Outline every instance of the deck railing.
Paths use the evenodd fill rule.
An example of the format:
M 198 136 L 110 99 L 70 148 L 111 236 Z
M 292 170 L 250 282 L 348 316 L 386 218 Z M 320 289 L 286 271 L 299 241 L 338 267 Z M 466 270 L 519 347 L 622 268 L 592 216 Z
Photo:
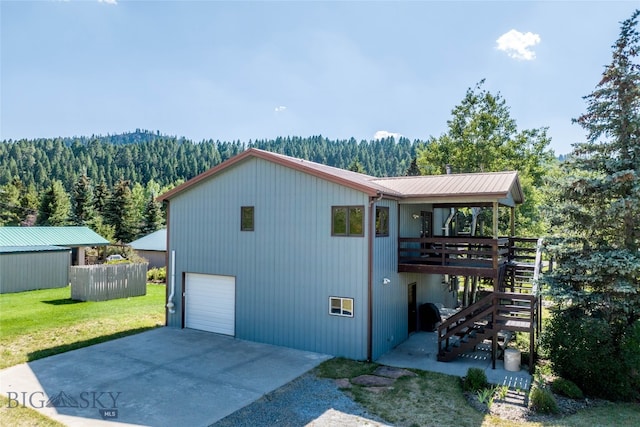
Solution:
M 510 239 L 505 237 L 496 239 L 477 237 L 451 237 L 437 236 L 429 238 L 398 238 L 398 244 L 399 264 L 423 264 L 456 267 L 454 266 L 470 266 L 498 270 L 500 266 L 508 262 L 510 254 Z

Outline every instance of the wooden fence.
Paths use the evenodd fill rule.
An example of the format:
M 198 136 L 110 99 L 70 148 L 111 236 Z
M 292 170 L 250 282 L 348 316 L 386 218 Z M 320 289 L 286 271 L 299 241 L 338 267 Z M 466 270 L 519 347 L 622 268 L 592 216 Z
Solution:
M 134 264 L 93 265 L 89 266 L 71 266 L 69 272 L 69 277 L 71 285 L 71 299 L 83 301 L 101 301 L 145 295 L 146 294 L 147 268 L 147 263 Z

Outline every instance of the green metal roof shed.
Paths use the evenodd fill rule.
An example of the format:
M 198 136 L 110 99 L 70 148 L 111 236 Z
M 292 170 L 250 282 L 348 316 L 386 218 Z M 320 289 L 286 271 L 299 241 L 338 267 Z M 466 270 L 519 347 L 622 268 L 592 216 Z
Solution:
M 70 226 L 68 227 L 0 227 L 0 247 L 15 246 L 61 246 L 74 247 L 97 246 L 107 246 L 110 242 L 87 227 L 81 226 Z

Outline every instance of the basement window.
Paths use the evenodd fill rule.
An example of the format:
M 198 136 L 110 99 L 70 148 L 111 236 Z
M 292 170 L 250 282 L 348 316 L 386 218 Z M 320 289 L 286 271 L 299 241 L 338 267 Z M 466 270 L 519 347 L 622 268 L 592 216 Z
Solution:
M 360 237 L 364 236 L 364 206 L 332 206 L 332 236 L 353 236 Z
M 241 231 L 254 231 L 254 206 L 242 206 L 241 209 Z
M 330 307 L 329 314 L 331 315 L 349 317 L 353 317 L 353 305 L 354 303 L 353 298 L 333 297 L 329 298 Z

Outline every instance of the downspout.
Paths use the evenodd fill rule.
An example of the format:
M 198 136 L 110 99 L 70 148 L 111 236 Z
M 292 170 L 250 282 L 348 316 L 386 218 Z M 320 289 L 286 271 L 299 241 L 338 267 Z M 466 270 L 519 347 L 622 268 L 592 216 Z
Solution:
M 372 361 L 372 354 L 373 312 L 373 276 L 374 272 L 373 267 L 373 249 L 375 229 L 375 202 L 382 198 L 382 194 L 379 193 L 377 197 L 370 197 L 369 204 L 369 225 L 368 248 L 368 276 L 367 291 L 368 295 L 367 302 L 367 361 Z
M 170 267 L 171 271 L 170 284 L 171 290 L 166 306 L 170 314 L 174 314 L 175 312 L 173 300 L 175 293 L 175 252 L 173 249 L 171 252 L 171 262 Z

